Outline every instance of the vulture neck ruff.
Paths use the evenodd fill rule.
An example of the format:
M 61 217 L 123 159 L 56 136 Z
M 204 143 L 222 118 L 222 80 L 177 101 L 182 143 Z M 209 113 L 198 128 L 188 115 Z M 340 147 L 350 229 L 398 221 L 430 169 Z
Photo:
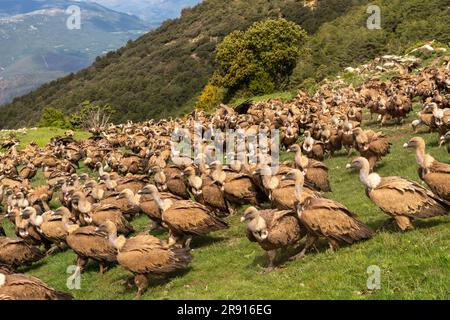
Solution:
M 4 286 L 6 282 L 6 275 L 5 275 L 2 273 L 0 273 L 0 288 Z
M 381 182 L 381 178 L 377 173 L 373 173 L 369 174 L 370 168 L 369 170 L 368 162 L 367 164 L 365 163 L 363 167 L 360 170 L 360 180 L 364 186 L 370 190 L 372 190 L 376 188 L 380 183 Z

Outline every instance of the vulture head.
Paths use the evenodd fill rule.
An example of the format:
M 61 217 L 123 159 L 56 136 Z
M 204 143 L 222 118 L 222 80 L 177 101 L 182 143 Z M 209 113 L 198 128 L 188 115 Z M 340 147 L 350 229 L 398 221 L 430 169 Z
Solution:
M 348 169 L 361 169 L 365 167 L 366 165 L 368 166 L 369 164 L 367 159 L 363 157 L 359 157 L 355 159 L 352 162 L 347 164 L 346 167 Z
M 301 151 L 301 149 L 299 145 L 297 144 L 293 144 L 295 145 L 291 145 L 288 150 L 288 152 L 296 153 L 297 152 Z
M 244 214 L 241 218 L 241 222 L 246 222 L 249 230 L 250 230 L 257 240 L 262 241 L 268 238 L 269 234 L 265 220 L 261 217 L 259 211 L 254 207 L 250 207 L 245 210 Z
M 132 190 L 128 189 L 125 189 L 119 193 L 116 197 L 117 200 L 125 198 L 129 199 L 134 197 L 134 194 Z
M 145 194 L 149 194 L 153 196 L 154 195 L 158 194 L 159 192 L 156 186 L 151 184 L 147 185 L 142 189 L 138 191 L 139 196 L 140 195 Z
M 415 149 L 420 148 L 425 148 L 425 142 L 423 138 L 419 137 L 415 137 L 411 139 L 410 140 L 402 146 L 405 148 L 411 148 Z
M 259 216 L 259 214 L 258 210 L 254 207 L 253 206 L 248 208 L 244 211 L 244 215 L 240 218 L 241 222 L 249 222 L 258 216 Z

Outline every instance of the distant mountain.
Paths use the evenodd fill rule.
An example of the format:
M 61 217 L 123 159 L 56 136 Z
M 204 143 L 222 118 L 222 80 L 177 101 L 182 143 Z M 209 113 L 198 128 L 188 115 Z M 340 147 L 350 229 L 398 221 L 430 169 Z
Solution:
M 135 15 L 142 19 L 153 27 L 157 27 L 161 25 L 161 23 L 168 19 L 178 18 L 182 9 L 188 7 L 192 7 L 203 0 L 125 0 L 83 0 L 86 1 L 96 2 L 106 7 L 119 11 Z
M 97 56 L 122 46 L 130 39 L 134 39 L 148 30 L 148 25 L 137 17 L 109 9 L 98 4 L 66 0 L 0 0 L 0 104 L 11 101 L 13 97 L 26 93 L 44 83 L 62 76 L 71 72 L 75 72 L 90 65 Z M 72 5 L 78 5 L 81 10 L 81 30 L 70 30 L 66 23 L 69 17 L 65 10 Z

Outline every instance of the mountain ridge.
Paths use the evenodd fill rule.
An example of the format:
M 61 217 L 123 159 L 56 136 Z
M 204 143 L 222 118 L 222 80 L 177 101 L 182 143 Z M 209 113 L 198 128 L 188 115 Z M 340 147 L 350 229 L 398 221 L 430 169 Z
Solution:
M 147 26 L 136 17 L 114 11 L 95 3 L 82 3 L 70 0 L 40 1 L 33 0 L 17 1 L 6 0 L 0 3 L 0 76 L 0 104 L 8 102 L 15 96 L 26 93 L 44 83 L 89 66 L 97 56 L 122 46 L 128 39 L 136 37 L 147 30 Z M 71 5 L 79 5 L 82 10 L 81 15 L 81 30 L 68 30 L 67 25 L 68 15 L 65 10 Z

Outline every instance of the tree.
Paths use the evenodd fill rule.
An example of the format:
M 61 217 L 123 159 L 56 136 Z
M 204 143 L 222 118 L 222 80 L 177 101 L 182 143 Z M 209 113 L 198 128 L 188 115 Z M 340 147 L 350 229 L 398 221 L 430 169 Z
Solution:
M 73 127 L 77 128 L 81 128 L 93 132 L 98 132 L 105 128 L 110 122 L 111 117 L 117 110 L 108 104 L 101 106 L 92 104 L 88 101 L 84 101 L 81 105 L 81 110 L 77 113 L 72 114 L 70 121 Z
M 55 108 L 49 107 L 48 107 L 44 109 L 39 123 L 39 127 L 50 127 L 65 128 L 69 128 L 70 124 L 63 112 Z
M 249 86 L 250 82 L 254 82 L 252 86 L 259 91 L 264 87 L 268 90 L 273 90 L 280 87 L 288 78 L 292 73 L 301 54 L 305 43 L 307 39 L 307 34 L 301 27 L 293 22 L 282 19 L 269 19 L 255 23 L 245 31 L 235 31 L 228 35 L 218 47 L 216 58 L 219 67 L 216 85 L 219 85 L 229 89 L 236 90 L 243 86 Z M 261 75 L 264 83 L 261 83 Z
M 207 112 L 214 110 L 220 103 L 224 97 L 224 89 L 216 86 L 210 83 L 208 83 L 205 87 L 201 95 L 200 96 L 196 105 L 196 108 L 199 109 L 203 110 Z

